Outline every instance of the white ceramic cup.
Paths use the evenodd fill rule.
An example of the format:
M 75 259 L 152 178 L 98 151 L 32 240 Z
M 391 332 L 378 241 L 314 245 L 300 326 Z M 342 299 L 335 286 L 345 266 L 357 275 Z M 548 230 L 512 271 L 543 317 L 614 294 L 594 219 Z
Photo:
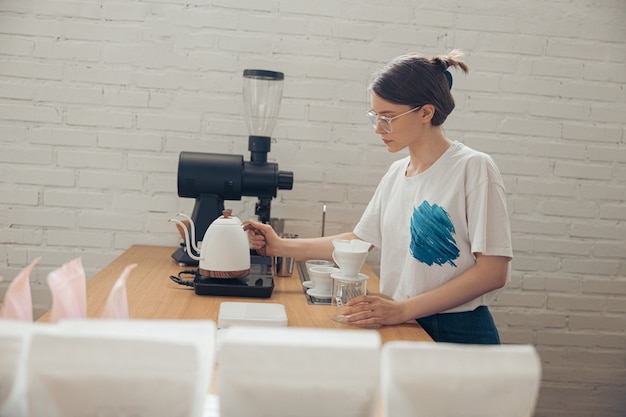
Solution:
M 334 263 L 330 261 L 326 260 L 309 260 L 305 261 L 305 263 L 306 268 L 307 272 L 313 267 L 318 266 L 322 266 L 333 267 Z
M 342 276 L 352 278 L 358 277 L 358 275 L 364 263 L 369 252 L 367 251 L 363 252 L 345 251 L 337 250 L 336 248 L 332 255 L 335 262 L 339 268 Z
M 312 266 L 309 271 L 309 276 L 314 286 L 315 291 L 321 296 L 326 296 L 330 297 L 332 293 L 333 283 L 333 279 L 330 275 L 338 272 L 337 268 L 326 266 Z

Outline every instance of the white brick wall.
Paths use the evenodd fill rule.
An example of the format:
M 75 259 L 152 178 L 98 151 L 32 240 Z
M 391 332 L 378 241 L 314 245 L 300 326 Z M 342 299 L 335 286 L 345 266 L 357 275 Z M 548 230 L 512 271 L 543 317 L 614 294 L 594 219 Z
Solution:
M 241 104 L 242 69 L 254 67 L 278 70 L 286 73 L 284 96 L 269 158 L 295 174 L 294 190 L 279 192 L 271 215 L 287 218 L 287 230 L 309 237 L 320 233 L 322 203 L 328 204 L 327 234 L 353 227 L 388 164 L 399 155 L 389 155 L 369 127 L 363 114 L 368 105 L 366 87 L 372 72 L 395 55 L 414 50 L 430 55 L 464 48 L 471 71 L 467 78 L 456 73 L 454 86 L 457 108 L 446 124 L 447 135 L 493 155 L 506 179 L 515 249 L 512 281 L 493 309 L 505 343 L 534 343 L 542 355 L 544 377 L 536 416 L 619 417 L 626 415 L 626 20 L 624 0 L 530 1 L 461 0 L 419 1 L 277 0 L 132 0 L 116 1 L 4 0 L 0 2 L 0 275 L 6 277 L 1 289 L 34 257 L 43 257 L 32 278 L 38 311 L 50 306 L 44 279 L 50 270 L 80 255 L 90 277 L 132 244 L 176 245 L 178 236 L 167 219 L 180 210 L 190 212 L 193 202 L 176 195 L 177 157 L 181 150 L 243 154 L 248 158 L 246 128 Z M 228 203 L 244 218 L 253 217 L 254 199 Z

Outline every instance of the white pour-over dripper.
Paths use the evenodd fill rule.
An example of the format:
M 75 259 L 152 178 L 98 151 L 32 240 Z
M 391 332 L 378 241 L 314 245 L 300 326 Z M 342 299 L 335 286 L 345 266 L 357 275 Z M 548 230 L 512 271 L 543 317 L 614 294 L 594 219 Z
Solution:
M 361 269 L 368 255 L 371 244 L 367 242 L 357 239 L 348 240 L 338 239 L 334 239 L 333 244 L 335 249 L 332 255 L 333 259 L 339 268 L 340 270 L 340 275 L 346 278 L 358 278 Z
M 358 239 L 334 239 L 332 243 L 335 249 L 336 250 L 348 252 L 368 252 L 371 246 L 371 243 Z

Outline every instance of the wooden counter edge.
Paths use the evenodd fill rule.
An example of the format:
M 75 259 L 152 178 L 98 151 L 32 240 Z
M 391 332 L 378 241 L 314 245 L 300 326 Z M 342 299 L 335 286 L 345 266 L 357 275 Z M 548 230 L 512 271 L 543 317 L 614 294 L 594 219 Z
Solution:
M 275 277 L 275 287 L 271 298 L 265 299 L 252 299 L 237 297 L 196 296 L 191 288 L 183 287 L 171 281 L 169 276 L 191 268 L 178 266 L 170 256 L 177 248 L 165 246 L 132 245 L 87 281 L 87 317 L 95 318 L 100 316 L 111 288 L 126 266 L 134 263 L 138 265 L 130 274 L 127 281 L 127 294 L 129 302 L 129 315 L 131 319 L 209 319 L 218 322 L 219 304 L 224 301 L 278 302 L 285 305 L 286 310 L 291 311 L 291 318 L 288 312 L 289 326 L 301 327 L 336 328 L 352 330 L 363 328 L 350 325 L 331 322 L 332 306 L 308 305 L 296 267 L 292 277 Z M 377 328 L 383 343 L 396 340 L 417 341 L 432 341 L 431 337 L 414 321 L 405 323 Z M 371 278 L 367 288 L 371 293 L 378 294 L 379 277 L 366 264 L 362 270 Z M 49 311 L 40 317 L 39 322 L 49 322 Z

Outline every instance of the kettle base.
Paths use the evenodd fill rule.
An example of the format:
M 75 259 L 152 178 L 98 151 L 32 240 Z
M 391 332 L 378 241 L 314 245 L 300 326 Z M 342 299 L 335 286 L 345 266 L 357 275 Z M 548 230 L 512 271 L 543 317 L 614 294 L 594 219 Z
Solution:
M 200 268 L 199 271 L 200 275 L 207 278 L 217 278 L 221 279 L 240 278 L 244 278 L 250 274 L 250 269 L 241 270 L 237 271 L 218 271 L 208 270 Z
M 195 274 L 194 285 L 194 290 L 197 295 L 229 296 L 238 297 L 265 298 L 271 297 L 274 287 L 274 282 L 271 270 L 271 265 L 257 264 L 252 263 L 248 276 L 237 278 L 214 278 L 202 276 L 199 272 Z

